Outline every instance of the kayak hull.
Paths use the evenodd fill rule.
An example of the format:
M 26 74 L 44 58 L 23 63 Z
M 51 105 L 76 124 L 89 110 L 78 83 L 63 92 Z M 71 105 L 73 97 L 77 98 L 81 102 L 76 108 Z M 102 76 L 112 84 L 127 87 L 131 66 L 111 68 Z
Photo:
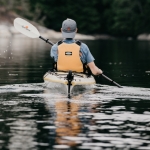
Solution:
M 56 83 L 63 84 L 65 87 L 67 92 L 68 90 L 68 82 L 67 78 L 68 72 L 54 72 L 48 71 L 48 73 L 47 71 L 43 77 L 45 83 L 47 84 L 49 83 L 53 83 L 51 82 L 58 84 Z M 73 80 L 71 82 L 70 93 L 73 90 L 74 86 L 79 85 L 86 86 L 90 85 L 94 85 L 96 83 L 94 78 L 91 74 L 91 76 L 87 76 L 86 74 L 78 73 L 72 73 L 73 75 Z

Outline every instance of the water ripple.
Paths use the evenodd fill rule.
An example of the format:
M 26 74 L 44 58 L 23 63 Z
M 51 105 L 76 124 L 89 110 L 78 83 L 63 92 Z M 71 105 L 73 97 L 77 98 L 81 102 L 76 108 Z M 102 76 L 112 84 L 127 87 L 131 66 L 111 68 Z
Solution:
M 100 149 L 116 150 L 123 149 L 121 150 L 140 149 L 149 149 L 150 145 L 150 110 L 149 106 L 150 102 L 150 88 L 126 87 L 121 89 L 113 86 L 97 85 L 92 89 L 76 92 L 71 99 L 67 98 L 65 93 L 61 92 L 56 88 L 47 89 L 42 83 L 37 84 L 21 84 L 1 86 L 0 89 L 1 96 L 0 97 L 0 124 L 1 128 L 0 133 L 0 147 L 4 147 L 6 149 L 10 149 L 15 150 L 20 148 L 25 149 L 60 149 L 71 150 L 72 148 L 79 149 L 102 150 Z

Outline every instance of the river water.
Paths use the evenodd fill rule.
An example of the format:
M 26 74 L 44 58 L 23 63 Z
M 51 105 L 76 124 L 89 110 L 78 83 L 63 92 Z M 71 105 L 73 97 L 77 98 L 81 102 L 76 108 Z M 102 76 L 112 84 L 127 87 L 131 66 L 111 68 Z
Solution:
M 53 84 L 51 87 L 47 88 L 43 82 L 43 76 L 51 67 L 52 61 L 49 56 L 50 45 L 46 44 L 40 40 L 12 38 L 13 39 L 0 39 L 0 125 L 0 149 L 9 150 L 26 150 L 30 149 L 35 150 L 81 150 L 137 150 L 150 150 L 150 42 L 146 41 L 136 41 L 114 40 L 110 41 L 106 40 L 88 41 L 84 41 L 89 47 L 95 59 L 95 63 L 105 72 L 103 73 L 123 86 L 123 88 L 119 88 L 111 84 L 105 79 L 101 77 L 95 77 L 97 84 L 87 89 L 76 89 L 71 99 L 67 99 L 66 94 Z

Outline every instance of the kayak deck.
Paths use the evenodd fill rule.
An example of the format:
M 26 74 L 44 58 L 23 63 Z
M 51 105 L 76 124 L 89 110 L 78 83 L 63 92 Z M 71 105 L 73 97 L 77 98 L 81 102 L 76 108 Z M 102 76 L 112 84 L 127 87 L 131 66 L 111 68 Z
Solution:
M 47 81 L 59 83 L 68 84 L 67 78 L 66 78 L 68 73 L 66 72 L 50 72 L 50 71 L 46 73 L 43 78 L 44 78 L 44 81 Z M 86 74 L 78 73 L 73 73 L 74 77 L 74 79 L 72 81 L 72 85 L 84 85 L 95 84 L 95 80 L 93 76 L 89 76 L 89 78 Z

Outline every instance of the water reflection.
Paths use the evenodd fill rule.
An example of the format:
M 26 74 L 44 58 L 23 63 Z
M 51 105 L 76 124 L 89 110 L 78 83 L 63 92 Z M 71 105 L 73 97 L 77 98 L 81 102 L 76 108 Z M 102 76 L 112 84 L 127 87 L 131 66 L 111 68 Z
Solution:
M 120 89 L 116 87 L 100 85 L 95 86 L 94 91 L 86 92 L 68 99 L 64 94 L 60 93 L 52 88 L 48 90 L 40 84 L 23 84 L 25 85 L 1 86 L 0 107 L 1 114 L 0 117 L 0 147 L 7 149 L 18 149 L 22 146 L 22 149 L 63 149 L 67 150 L 74 149 L 85 149 L 89 150 L 98 149 L 108 149 L 113 150 L 128 149 L 126 150 L 135 149 L 148 149 L 150 146 L 149 137 L 150 129 L 150 123 L 149 95 L 150 97 L 149 89 L 143 88 L 123 87 L 125 88 Z
M 0 149 L 36 149 L 40 150 L 45 149 L 70 149 L 86 149 L 95 150 L 99 149 L 114 150 L 123 150 L 150 149 L 150 111 L 149 107 L 150 101 L 150 88 L 140 88 L 143 87 L 149 87 L 149 73 L 145 74 L 145 70 L 149 70 L 149 64 L 150 60 L 149 53 L 149 42 L 125 41 L 86 41 L 89 45 L 98 65 L 102 67 L 107 75 L 122 85 L 128 85 L 121 89 L 114 86 L 107 86 L 107 81 L 101 78 L 97 78 L 97 83 L 103 83 L 102 85 L 98 84 L 94 87 L 92 87 L 93 91 L 88 92 L 85 90 L 78 88 L 76 94 L 73 95 L 72 99 L 67 99 L 65 93 L 60 89 L 52 87 L 48 90 L 43 84 L 43 80 L 42 78 L 45 72 L 50 68 L 51 60 L 49 56 L 49 50 L 50 46 L 45 44 L 43 41 L 27 39 L 2 39 L 0 42 L 0 112 Z M 23 84 L 27 82 L 33 83 L 31 84 Z M 3 86 L 3 84 L 8 84 L 7 86 Z
M 108 76 L 116 81 L 122 85 L 132 86 L 136 86 L 149 87 L 149 73 L 146 73 L 150 70 L 149 66 L 150 60 L 149 54 L 150 55 L 149 47 L 150 47 L 149 41 L 137 41 L 115 40 L 111 41 L 107 40 L 97 40 L 95 41 L 84 41 L 89 47 L 92 53 L 95 58 L 95 62 L 104 72 Z M 38 39 L 31 39 L 26 37 L 24 38 L 1 38 L 0 41 L 0 85 L 6 84 L 21 83 L 36 83 L 43 82 L 42 76 L 47 72 L 53 62 L 49 55 L 51 46 L 42 41 Z M 108 84 L 110 83 L 101 78 L 96 79 L 98 83 Z
M 36 81 L 41 82 L 43 81 L 42 77 L 47 70 L 51 67 L 52 60 L 50 59 L 49 52 L 51 46 L 39 40 L 35 39 L 23 38 L 22 39 L 16 38 L 4 39 L 6 38 L 0 40 L 0 71 L 1 69 L 0 76 L 0 84 L 8 84 L 19 83 L 38 82 Z M 45 50 L 44 53 L 46 53 L 47 59 L 43 54 L 43 49 L 44 49 L 48 50 L 48 54 Z M 46 69 L 45 66 L 46 65 L 49 65 Z
M 20 149 L 21 148 L 23 150 L 30 149 L 34 149 L 37 144 L 36 140 L 34 136 L 36 135 L 38 130 L 37 130 L 35 121 L 34 120 L 30 120 L 26 118 L 24 121 L 22 118 L 24 116 L 19 116 L 17 117 L 21 117 L 21 119 L 17 119 L 17 120 L 7 124 L 8 125 L 10 126 L 10 136 L 8 148 L 12 150 Z M 32 115 L 30 116 L 31 118 L 32 116 Z M 27 116 L 29 117 L 29 115 Z
M 81 124 L 77 114 L 78 114 L 79 106 L 79 104 L 75 103 L 73 103 L 65 101 L 58 101 L 60 102 L 56 102 L 55 109 L 56 107 L 56 123 L 55 121 L 56 128 L 56 132 L 57 136 L 56 139 L 56 143 L 61 144 L 65 144 L 71 146 L 75 146 L 77 143 L 74 141 L 65 140 L 61 137 L 68 137 L 68 139 L 73 136 L 74 137 L 78 136 L 78 135 L 81 131 Z
M 0 104 L 1 110 L 0 108 L 1 115 L 0 117 L 3 118 L 3 122 L 0 121 L 0 130 L 1 135 L 0 137 L 0 141 L 5 141 L 0 143 L 1 149 L 9 149 L 13 150 L 20 149 L 20 148 L 24 150 L 27 149 L 34 149 L 35 145 L 36 147 L 35 137 L 33 137 L 37 134 L 37 130 L 34 118 L 33 121 L 31 118 L 36 114 L 36 110 L 30 108 L 30 102 L 28 102 L 24 99 L 22 99 L 22 101 L 17 98 L 17 93 L 11 93 L 13 94 L 6 92 L 8 93 L 1 93 L 0 100 Z

